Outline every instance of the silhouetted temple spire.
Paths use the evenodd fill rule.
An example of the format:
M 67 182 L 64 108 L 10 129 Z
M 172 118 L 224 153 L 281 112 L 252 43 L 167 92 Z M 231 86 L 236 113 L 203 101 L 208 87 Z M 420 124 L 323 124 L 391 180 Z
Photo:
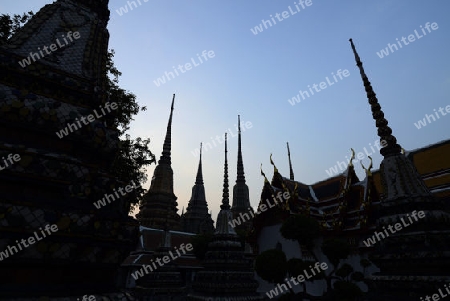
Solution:
M 288 158 L 289 162 L 290 174 L 290 180 L 294 181 L 294 176 L 291 160 L 290 154 L 289 143 L 287 142 Z
M 161 156 L 155 169 L 149 190 L 144 197 L 140 207 L 140 211 L 137 217 L 143 226 L 152 227 L 159 229 L 163 229 L 165 224 L 165 218 L 168 217 L 168 222 L 170 230 L 176 230 L 180 229 L 179 219 L 180 217 L 177 213 L 177 198 L 173 191 L 173 171 L 171 165 L 171 132 L 172 120 L 174 105 L 175 95 L 174 93 L 171 105 L 171 110 L 167 127 L 166 135 Z
M 200 144 L 200 156 L 197 174 L 195 184 L 192 189 L 192 194 L 185 214 L 182 214 L 181 220 L 183 231 L 187 232 L 196 233 L 204 233 L 208 232 L 212 233 L 214 230 L 214 223 L 211 216 L 208 212 L 208 207 L 205 194 L 205 191 L 202 173 L 202 144 Z
M 371 106 L 372 115 L 376 123 L 378 130 L 378 135 L 380 138 L 383 145 L 383 140 L 384 142 L 385 146 L 379 151 L 385 157 L 389 155 L 401 153 L 401 147 L 397 143 L 396 137 L 392 135 L 392 129 L 388 125 L 388 121 L 384 118 L 384 114 L 379 103 L 375 93 L 365 73 L 362 65 L 363 65 L 353 43 L 352 39 L 350 39 L 351 47 L 352 47 L 356 62 L 356 64 L 359 68 L 360 72 L 364 85 L 367 95 L 369 103 Z
M 437 242 L 443 237 L 446 230 L 440 226 L 442 220 L 449 218 L 449 213 L 445 210 L 441 200 L 435 198 L 431 193 L 411 160 L 403 154 L 385 118 L 371 85 L 366 76 L 359 57 L 350 38 L 352 49 L 363 80 L 367 95 L 378 130 L 378 134 L 386 146 L 379 151 L 384 157 L 380 165 L 380 180 L 383 192 L 378 214 L 376 231 L 381 232 L 391 224 L 403 222 L 411 212 L 423 211 L 425 218 L 421 221 L 416 221 L 414 225 L 400 231 L 394 235 L 383 238 L 384 244 L 377 244 L 371 253 L 371 260 L 380 270 L 373 282 L 373 288 L 376 288 L 378 300 L 411 300 L 412 295 L 422 295 L 434 289 L 435 285 L 433 278 L 436 270 L 442 269 L 442 262 L 448 262 L 450 258 L 448 254 L 444 255 L 439 248 Z M 441 258 L 433 262 L 434 266 L 428 261 L 423 260 L 418 254 L 428 254 L 429 258 Z M 418 286 L 416 281 L 404 282 L 404 275 L 408 275 L 408 279 L 423 279 Z M 404 250 L 412 250 L 398 257 L 398 245 Z M 395 296 L 391 293 L 395 290 Z
M 167 127 L 166 136 L 164 141 L 163 150 L 162 154 L 158 163 L 159 164 L 163 163 L 170 164 L 171 164 L 171 129 L 173 112 L 174 106 L 175 94 L 173 94 L 173 96 L 170 115 Z
M 237 178 L 236 183 L 241 182 L 245 184 L 244 168 L 243 163 L 241 145 L 241 136 L 240 119 L 240 115 L 238 115 L 238 148 L 237 167 Z
M 231 209 L 235 218 L 242 213 L 248 213 L 249 208 L 253 210 L 250 205 L 249 194 L 249 189 L 247 185 L 245 180 L 243 160 L 241 142 L 240 114 L 238 117 L 238 144 L 237 167 L 237 174 L 236 183 L 233 188 L 233 200 Z M 245 225 L 248 226 L 252 223 L 248 221 L 237 228 Z
M 230 209 L 229 200 L 229 190 L 228 175 L 228 171 L 227 152 L 227 133 L 225 133 L 225 154 L 224 173 L 223 193 L 222 198 L 222 205 L 219 207 L 224 210 L 228 210 Z
M 227 141 L 227 134 L 225 134 L 225 153 L 223 193 L 221 209 L 217 217 L 216 230 L 211 241 L 208 245 L 206 254 L 202 262 L 204 269 L 200 271 L 196 272 L 194 284 L 192 284 L 193 292 L 188 295 L 188 299 L 193 301 L 218 300 L 263 300 L 262 296 L 256 292 L 258 284 L 254 278 L 253 264 L 253 260 L 248 258 L 244 252 L 240 240 L 232 224 L 233 214 L 230 209 L 229 201 L 228 180 Z
M 195 185 L 201 185 L 205 184 L 203 183 L 202 166 L 202 142 L 200 145 L 200 156 L 198 168 L 196 179 Z

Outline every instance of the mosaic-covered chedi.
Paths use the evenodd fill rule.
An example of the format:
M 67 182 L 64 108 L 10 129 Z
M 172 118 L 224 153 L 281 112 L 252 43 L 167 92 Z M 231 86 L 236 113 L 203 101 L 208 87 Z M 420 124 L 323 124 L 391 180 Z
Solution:
M 120 183 L 111 175 L 110 168 L 115 157 L 119 141 L 116 129 L 111 126 L 116 110 L 105 111 L 106 107 L 115 102 L 105 94 L 107 52 L 109 36 L 106 26 L 109 19 L 108 0 L 61 0 L 45 6 L 18 32 L 13 36 L 8 45 L 0 47 L 0 155 L 6 157 L 11 154 L 20 156 L 20 160 L 0 172 L 0 251 L 13 251 L 17 241 L 31 237 L 47 225 L 57 225 L 57 231 L 0 261 L 0 298 L 24 297 L 37 298 L 41 296 L 79 296 L 102 293 L 107 294 L 116 292 L 117 268 L 137 242 L 137 222 L 128 215 L 130 200 L 125 197 L 98 209 L 92 204 L 119 187 L 124 187 L 130 183 Z M 95 109 L 98 116 L 92 121 L 68 132 L 63 136 L 55 134 L 70 124 L 81 122 L 81 117 L 95 114 Z M 33 56 L 28 66 L 23 67 L 18 62 L 28 57 L 31 52 Z M 50 47 L 46 52 L 40 52 L 44 44 Z M 74 38 L 66 44 L 69 31 Z

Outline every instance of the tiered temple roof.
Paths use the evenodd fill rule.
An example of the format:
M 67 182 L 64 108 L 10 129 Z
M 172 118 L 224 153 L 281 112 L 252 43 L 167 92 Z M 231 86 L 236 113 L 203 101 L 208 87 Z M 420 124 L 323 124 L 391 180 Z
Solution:
M 255 227 L 258 232 L 262 226 L 280 223 L 291 214 L 305 214 L 316 219 L 328 235 L 335 235 L 340 232 L 350 232 L 361 233 L 375 227 L 375 212 L 379 204 L 378 194 L 372 178 L 371 169 L 366 170 L 366 178 L 361 182 L 355 173 L 354 166 L 350 163 L 344 172 L 320 182 L 309 185 L 283 177 L 274 164 L 274 174 L 271 183 L 266 179 L 261 196 L 260 205 L 277 202 L 277 208 L 267 210 L 255 218 Z M 283 193 L 290 196 L 286 199 L 282 198 Z
M 135 281 L 131 274 L 139 270 L 145 265 L 149 265 L 158 258 L 161 258 L 167 255 L 169 250 L 176 255 L 175 247 L 179 248 L 182 244 L 186 245 L 192 242 L 192 237 L 196 234 L 177 231 L 156 229 L 149 228 L 141 226 L 140 231 L 141 236 L 136 251 L 131 252 L 130 256 L 122 263 L 122 267 L 127 275 L 126 286 L 132 289 L 140 296 L 156 295 L 160 298 L 165 297 L 185 295 L 191 282 L 191 273 L 202 269 L 201 263 L 196 258 L 192 250 L 184 254 L 180 252 L 181 256 L 171 261 L 169 265 L 164 265 L 136 280 Z

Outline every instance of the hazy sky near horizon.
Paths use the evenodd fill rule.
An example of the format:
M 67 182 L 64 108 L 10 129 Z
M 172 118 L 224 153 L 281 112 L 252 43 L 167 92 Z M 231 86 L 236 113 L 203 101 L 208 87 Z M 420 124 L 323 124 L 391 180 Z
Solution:
M 342 172 L 336 161 L 348 162 L 351 147 L 362 154 L 364 165 L 368 164 L 367 154 L 372 154 L 374 169 L 378 169 L 382 158 L 375 145 L 378 135 L 359 72 L 348 40 L 352 38 L 389 124 L 402 147 L 410 150 L 449 139 L 450 119 L 450 20 L 448 16 L 450 2 L 439 0 L 423 1 L 415 0 L 345 1 L 315 0 L 301 2 L 292 0 L 230 1 L 199 0 L 191 1 L 157 0 L 135 0 L 136 6 L 130 9 L 132 1 L 110 0 L 111 19 L 108 25 L 110 36 L 109 48 L 115 50 L 114 63 L 122 73 L 119 86 L 136 94 L 139 103 L 149 109 L 137 115 L 131 126 L 130 135 L 151 138 L 150 147 L 158 159 L 161 154 L 173 92 L 176 96 L 172 130 L 172 166 L 174 173 L 174 191 L 178 199 L 179 214 L 189 201 L 198 165 L 196 150 L 201 142 L 213 146 L 203 152 L 203 172 L 208 205 L 216 219 L 222 197 L 224 146 L 216 137 L 228 132 L 228 149 L 230 200 L 236 177 L 237 145 L 236 131 L 237 115 L 241 114 L 242 146 L 246 180 L 250 190 L 250 200 L 253 207 L 258 204 L 263 183 L 260 173 L 260 164 L 270 180 L 274 171 L 269 161 L 270 154 L 281 173 L 289 178 L 286 144 L 288 140 L 296 180 L 310 184 L 329 178 L 333 167 Z M 37 10 L 52 0 L 0 0 L 0 12 L 11 14 Z M 155 165 L 147 167 L 149 180 L 143 187 L 149 187 Z M 358 161 L 354 163 L 361 181 L 365 175 Z

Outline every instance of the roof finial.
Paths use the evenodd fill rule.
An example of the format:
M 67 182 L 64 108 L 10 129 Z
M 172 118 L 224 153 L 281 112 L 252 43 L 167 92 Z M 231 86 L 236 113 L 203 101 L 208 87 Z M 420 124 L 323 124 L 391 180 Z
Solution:
M 198 170 L 196 178 L 196 180 L 195 184 L 198 185 L 203 185 L 202 167 L 202 143 L 200 143 L 200 157 L 199 161 Z
M 167 127 L 166 136 L 164 141 L 163 150 L 162 154 L 158 163 L 159 164 L 163 163 L 170 164 L 171 164 L 171 129 L 173 112 L 174 106 L 175 94 L 173 94 L 173 96 L 170 115 Z
M 353 165 L 352 161 L 355 159 L 355 152 L 352 147 L 351 150 L 352 154 L 348 164 L 349 168 L 350 166 L 354 166 Z
M 240 115 L 238 115 L 238 133 L 241 133 L 240 122 Z
M 288 158 L 289 162 L 290 174 L 290 180 L 294 181 L 294 176 L 291 160 L 290 154 L 289 143 L 287 142 Z
M 240 182 L 245 184 L 245 179 L 243 162 L 241 144 L 241 136 L 240 119 L 240 115 L 238 115 L 238 148 L 237 167 L 237 176 L 236 183 Z
M 261 174 L 264 178 L 264 181 L 268 183 L 269 183 L 269 182 L 265 174 L 262 169 L 262 162 L 261 164 L 261 168 L 260 166 Z
M 227 153 L 227 133 L 225 133 L 225 154 L 224 173 L 224 181 L 223 188 L 222 205 L 219 207 L 224 210 L 228 210 L 230 209 L 229 200 L 229 191 L 228 176 L 228 172 Z
M 400 145 L 398 145 L 395 136 L 392 135 L 392 129 L 388 125 L 388 121 L 384 118 L 384 114 L 379 103 L 375 93 L 365 73 L 362 65 L 363 65 L 353 43 L 352 39 L 350 39 L 351 46 L 356 60 L 356 64 L 359 68 L 360 72 L 368 98 L 368 101 L 371 106 L 372 115 L 376 123 L 378 130 L 378 135 L 381 139 L 385 141 L 387 145 L 380 149 L 380 153 L 385 157 L 389 155 L 396 154 L 400 153 L 401 149 Z
M 272 159 L 272 154 L 270 154 L 270 162 L 274 167 L 274 173 L 278 173 L 278 170 L 274 163 Z
M 360 163 L 362 167 L 365 171 L 367 176 L 371 176 L 372 174 L 371 169 L 373 166 L 372 157 L 370 156 L 367 157 L 370 159 L 370 163 L 368 167 L 369 168 L 365 168 L 362 162 L 362 161 L 361 159 Z

